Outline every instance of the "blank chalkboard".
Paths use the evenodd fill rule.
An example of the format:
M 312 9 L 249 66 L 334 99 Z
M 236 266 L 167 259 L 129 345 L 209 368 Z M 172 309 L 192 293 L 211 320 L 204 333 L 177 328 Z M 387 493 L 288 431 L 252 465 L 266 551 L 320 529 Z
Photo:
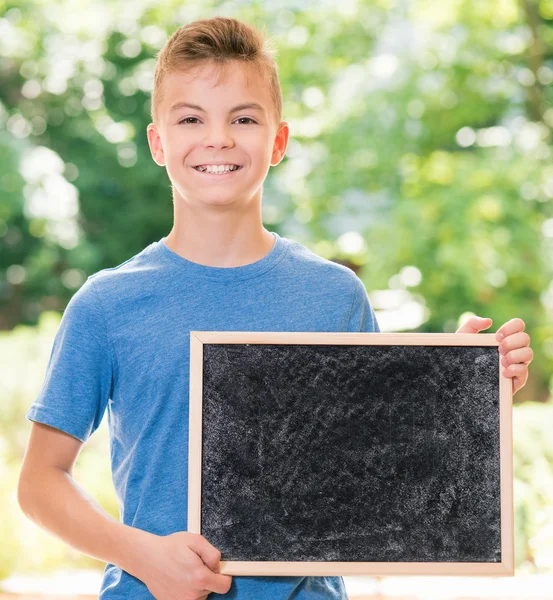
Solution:
M 220 573 L 235 575 L 359 575 L 366 574 L 513 575 L 513 552 L 511 380 L 503 376 L 495 334 L 418 334 L 291 332 L 190 332 L 190 397 L 188 531 L 201 534 L 222 553 Z

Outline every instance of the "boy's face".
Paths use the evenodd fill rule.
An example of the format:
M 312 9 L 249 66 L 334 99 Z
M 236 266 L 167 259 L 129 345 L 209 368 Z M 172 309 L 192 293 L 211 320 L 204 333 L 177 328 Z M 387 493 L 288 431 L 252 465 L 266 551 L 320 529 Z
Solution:
M 277 126 L 273 103 L 267 85 L 246 66 L 236 62 L 231 62 L 223 79 L 215 86 L 218 73 L 211 64 L 202 65 L 185 72 L 171 73 L 164 81 L 163 99 L 159 107 L 159 125 L 150 123 L 147 129 L 149 145 L 155 162 L 161 166 L 165 166 L 172 184 L 175 199 L 181 199 L 193 208 L 200 204 L 219 205 L 238 204 L 242 206 L 261 198 L 262 186 L 271 165 L 276 166 L 284 157 L 289 135 L 288 124 L 283 121 Z M 226 164 L 240 165 L 239 170 L 224 174 L 214 174 L 197 170 L 198 166 Z M 234 108 L 254 103 L 261 108 L 252 107 Z M 173 107 L 180 102 L 196 107 L 187 106 Z

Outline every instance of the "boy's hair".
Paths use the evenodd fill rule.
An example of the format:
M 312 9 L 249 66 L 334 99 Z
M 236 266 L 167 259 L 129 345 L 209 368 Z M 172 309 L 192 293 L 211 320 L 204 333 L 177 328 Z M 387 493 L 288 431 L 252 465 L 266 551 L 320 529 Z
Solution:
M 184 70 L 208 63 L 213 63 L 218 73 L 217 84 L 225 76 L 226 68 L 231 61 L 239 61 L 253 68 L 258 76 L 268 84 L 273 103 L 277 126 L 282 119 L 282 95 L 275 58 L 277 51 L 273 40 L 266 37 L 265 28 L 262 33 L 249 25 L 233 18 L 218 16 L 217 17 L 200 19 L 181 27 L 174 32 L 157 56 L 151 102 L 151 116 L 154 123 L 158 122 L 158 109 L 163 99 L 163 82 L 167 74 Z

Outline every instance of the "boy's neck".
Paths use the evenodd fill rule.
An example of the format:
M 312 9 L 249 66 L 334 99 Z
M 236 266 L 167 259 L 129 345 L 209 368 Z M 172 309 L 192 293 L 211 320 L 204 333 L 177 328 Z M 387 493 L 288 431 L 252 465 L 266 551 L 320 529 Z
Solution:
M 165 241 L 169 249 L 188 260 L 205 266 L 226 268 L 242 266 L 261 260 L 270 252 L 274 245 L 275 239 L 271 232 L 265 229 L 260 221 L 253 223 L 229 223 L 219 219 L 215 222 L 203 223 L 191 221 L 184 223 L 174 224 Z

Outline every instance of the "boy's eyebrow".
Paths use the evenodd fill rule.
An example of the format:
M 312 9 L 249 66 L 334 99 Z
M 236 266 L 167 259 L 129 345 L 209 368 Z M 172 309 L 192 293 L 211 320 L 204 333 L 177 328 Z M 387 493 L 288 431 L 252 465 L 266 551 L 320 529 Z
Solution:
M 242 110 L 251 109 L 258 110 L 265 113 L 265 110 L 260 104 L 253 102 L 250 103 L 242 104 L 230 109 L 229 114 Z M 170 109 L 170 114 L 177 110 L 181 108 L 188 108 L 202 112 L 207 112 L 203 108 L 197 105 L 192 104 L 184 102 L 176 102 Z

